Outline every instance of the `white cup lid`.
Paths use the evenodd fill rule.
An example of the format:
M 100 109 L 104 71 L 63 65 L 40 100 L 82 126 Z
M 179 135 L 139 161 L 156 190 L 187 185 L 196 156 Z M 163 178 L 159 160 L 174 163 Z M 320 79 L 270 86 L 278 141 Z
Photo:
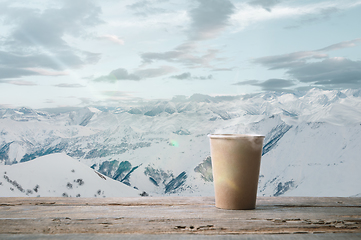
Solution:
M 218 138 L 227 139 L 244 138 L 264 138 L 266 137 L 262 135 L 252 134 L 208 134 L 210 135 L 206 135 L 210 138 Z

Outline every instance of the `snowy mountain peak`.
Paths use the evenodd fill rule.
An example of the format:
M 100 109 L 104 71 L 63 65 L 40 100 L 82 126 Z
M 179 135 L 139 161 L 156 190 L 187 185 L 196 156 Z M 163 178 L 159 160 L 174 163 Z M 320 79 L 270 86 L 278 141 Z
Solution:
M 0 109 L 0 170 L 10 169 L 1 182 L 0 189 L 7 189 L 5 193 L 16 195 L 17 183 L 26 192 L 18 191 L 20 195 L 36 196 L 33 189 L 39 184 L 38 192 L 42 196 L 67 196 L 94 196 L 93 188 L 80 192 L 94 178 L 100 181 L 93 184 L 103 190 L 95 196 L 111 196 L 114 191 L 105 191 L 99 184 L 109 183 L 111 179 L 118 180 L 114 184 L 127 185 L 153 195 L 213 195 L 213 187 L 209 174 L 211 170 L 208 133 L 220 133 L 261 134 L 266 136 L 263 151 L 261 174 L 259 185 L 259 194 L 267 196 L 293 195 L 322 196 L 353 196 L 359 194 L 361 148 L 358 146 L 361 139 L 361 96 L 359 90 L 330 91 L 315 89 L 306 92 L 287 93 L 269 92 L 236 96 L 219 96 L 213 97 L 199 94 L 188 98 L 179 96 L 169 101 L 155 101 L 121 104 L 116 108 L 108 108 L 100 111 L 91 107 L 72 109 L 50 110 L 46 113 L 29 109 Z M 32 182 L 15 173 L 20 172 L 25 176 L 43 176 L 42 180 Z M 51 176 L 57 176 L 54 184 L 44 184 L 40 181 L 50 182 L 52 178 L 44 178 L 49 170 Z M 22 170 L 23 166 L 35 166 L 28 169 L 43 169 L 35 174 Z M 77 173 L 87 173 L 89 178 L 72 173 L 72 168 Z M 63 172 L 61 176 L 56 175 L 58 170 L 51 170 L 54 166 Z M 86 183 L 80 186 L 77 179 L 82 179 Z M 106 182 L 101 176 L 106 176 Z
M 69 115 L 70 120 L 69 123 L 71 125 L 75 125 L 86 126 L 90 121 L 95 114 L 97 114 L 101 113 L 101 111 L 93 107 L 84 107 L 84 108 L 74 111 L 70 112 Z

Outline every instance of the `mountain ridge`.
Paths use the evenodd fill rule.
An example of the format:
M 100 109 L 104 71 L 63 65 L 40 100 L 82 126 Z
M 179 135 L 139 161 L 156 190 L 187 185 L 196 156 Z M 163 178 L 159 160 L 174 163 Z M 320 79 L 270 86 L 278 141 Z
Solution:
M 312 89 L 307 92 L 284 93 L 272 92 L 234 96 L 217 96 L 197 95 L 188 98 L 178 97 L 168 101 L 155 101 L 128 104 L 124 103 L 115 108 L 103 110 L 91 106 L 66 112 L 55 113 L 29 109 L 0 109 L 0 166 L 29 161 L 45 155 L 56 153 L 67 154 L 88 166 L 112 178 L 122 181 L 127 175 L 127 184 L 153 196 L 164 195 L 213 195 L 213 186 L 209 176 L 209 164 L 200 165 L 210 156 L 208 133 L 223 133 L 262 134 L 266 136 L 264 144 L 258 195 L 271 196 L 286 196 L 290 195 L 325 196 L 353 196 L 361 193 L 356 183 L 361 181 L 358 173 L 361 171 L 361 152 L 357 147 L 357 141 L 361 141 L 361 90 L 328 91 L 317 89 Z M 104 171 L 105 162 L 123 164 L 129 167 Z M 312 175 L 322 172 L 326 181 L 318 189 L 311 181 L 321 181 Z M 343 179 L 348 179 L 347 189 L 341 184 L 346 184 Z M 334 189 L 330 192 L 323 189 Z M 340 174 L 337 169 L 343 169 Z

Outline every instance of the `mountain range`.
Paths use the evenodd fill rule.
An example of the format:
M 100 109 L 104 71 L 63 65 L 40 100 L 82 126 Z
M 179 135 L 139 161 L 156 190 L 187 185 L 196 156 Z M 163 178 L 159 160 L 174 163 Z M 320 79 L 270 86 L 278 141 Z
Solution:
M 306 92 L 283 93 L 271 92 L 233 96 L 212 96 L 197 94 L 190 97 L 178 96 L 170 100 L 158 100 L 132 103 L 124 102 L 113 108 L 96 106 L 72 109 L 31 109 L 27 108 L 7 109 L 0 109 L 0 172 L 8 172 L 0 180 L 0 196 L 27 195 L 27 188 L 34 193 L 36 185 L 45 190 L 36 195 L 43 196 L 63 196 L 63 192 L 70 196 L 95 196 L 97 191 L 88 189 L 78 193 L 66 187 L 68 182 L 75 186 L 76 181 L 85 177 L 67 176 L 73 172 L 57 175 L 51 173 L 57 170 L 46 163 L 56 159 L 57 163 L 75 169 L 75 163 L 82 169 L 74 172 L 89 171 L 95 179 L 101 180 L 100 175 L 114 181 L 130 190 L 124 191 L 124 197 L 128 194 L 158 196 L 174 195 L 191 196 L 213 196 L 212 169 L 208 133 L 221 133 L 261 134 L 265 136 L 259 182 L 258 196 L 361 196 L 361 149 L 359 145 L 361 138 L 361 90 L 326 91 L 314 88 Z M 51 174 L 54 178 L 54 185 L 49 178 L 34 178 L 34 174 L 23 171 L 25 165 L 30 169 L 38 169 L 37 176 Z M 119 196 L 117 190 L 104 191 L 104 196 Z M 10 183 L 10 180 L 22 186 L 23 192 Z M 106 189 L 97 185 L 95 189 Z

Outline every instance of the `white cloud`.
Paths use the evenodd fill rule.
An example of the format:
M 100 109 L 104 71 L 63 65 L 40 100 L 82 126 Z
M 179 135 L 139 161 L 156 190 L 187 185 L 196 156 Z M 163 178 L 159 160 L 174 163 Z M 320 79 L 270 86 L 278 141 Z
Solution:
M 280 4 L 271 9 L 273 11 L 268 11 L 260 6 L 255 6 L 244 3 L 240 3 L 236 4 L 236 12 L 231 17 L 231 22 L 235 27 L 234 31 L 236 32 L 240 31 L 244 29 L 250 25 L 255 23 L 264 21 L 280 19 L 285 18 L 293 18 L 307 15 L 318 14 L 326 14 L 324 10 L 331 9 L 338 9 L 343 10 L 355 7 L 361 5 L 361 0 L 354 1 L 348 0 L 339 0 L 335 1 L 328 1 L 300 6 L 292 6 L 284 4 Z
M 24 86 L 34 86 L 38 84 L 35 83 L 30 81 L 22 80 L 11 80 L 7 82 L 7 83 L 15 85 Z
M 69 75 L 69 73 L 65 71 L 50 71 L 45 69 L 37 68 L 26 68 L 24 69 L 28 70 L 38 73 L 39 75 L 50 76 L 62 76 Z
M 349 41 L 346 41 L 331 45 L 327 47 L 323 48 L 317 51 L 326 51 L 337 50 L 339 49 L 353 47 L 360 43 L 361 43 L 361 38 L 360 38 Z
M 2 31 L 1 41 L 0 62 L 0 78 L 11 78 L 35 75 L 57 76 L 64 75 L 68 75 L 64 72 L 50 72 L 44 69 L 62 70 L 71 68 L 75 69 L 90 64 L 96 63 L 100 58 L 100 54 L 88 52 L 75 47 L 69 42 L 65 41 L 65 36 L 72 36 L 79 37 L 89 34 L 89 30 L 103 22 L 99 17 L 101 12 L 101 8 L 89 1 L 83 0 L 77 1 L 60 1 L 49 5 L 39 3 L 35 5 L 19 4 L 22 1 L 6 1 L 0 5 L 1 24 L 8 28 L 7 32 Z
M 62 84 L 53 85 L 57 87 L 68 88 L 78 88 L 85 87 L 84 85 L 78 84 L 74 84 L 60 83 Z
M 99 37 L 100 39 L 104 39 L 108 40 L 117 44 L 123 45 L 125 44 L 124 40 L 119 38 L 118 36 L 114 35 L 109 35 L 107 34 Z
M 255 59 L 253 62 L 264 66 L 271 70 L 278 69 L 284 69 L 289 76 L 293 79 L 296 79 L 303 83 L 309 83 L 326 88 L 339 88 L 343 87 L 352 88 L 359 88 L 361 81 L 361 61 L 355 61 L 342 57 L 330 57 L 326 54 L 322 53 L 322 51 L 329 51 L 338 50 L 344 48 L 353 47 L 360 43 L 360 39 L 354 39 L 354 40 L 337 43 L 318 50 L 297 52 L 287 54 L 270 56 Z M 310 61 L 313 60 L 319 60 L 322 59 L 322 61 Z M 270 82 L 268 83 L 272 84 L 275 82 Z M 265 87 L 270 87 L 266 85 Z

